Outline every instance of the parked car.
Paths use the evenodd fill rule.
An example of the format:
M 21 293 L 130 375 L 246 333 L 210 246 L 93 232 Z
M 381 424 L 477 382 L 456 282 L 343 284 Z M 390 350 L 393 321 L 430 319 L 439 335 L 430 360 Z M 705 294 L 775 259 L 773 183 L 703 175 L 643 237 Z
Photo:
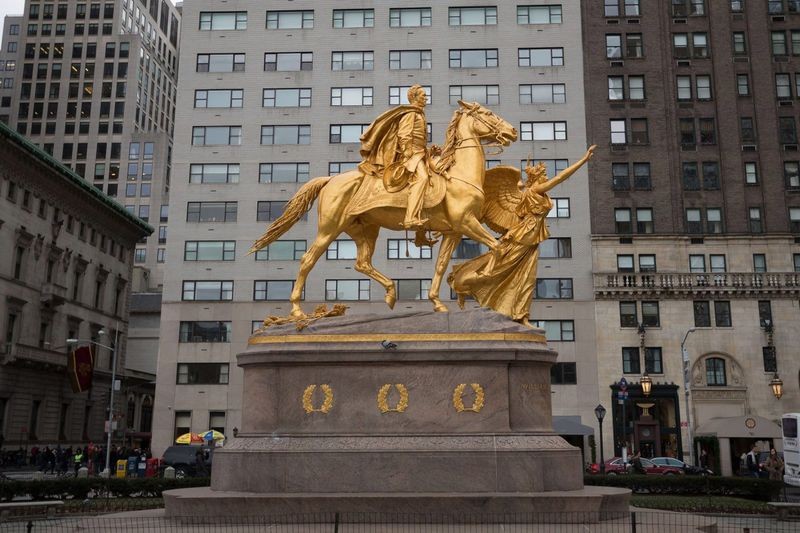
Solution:
M 211 455 L 208 447 L 199 445 L 173 445 L 166 449 L 161 460 L 161 465 L 162 469 L 170 466 L 175 469 L 176 478 L 194 477 L 200 475 L 210 476 L 211 466 Z M 204 464 L 206 472 L 198 472 L 197 465 L 197 454 L 198 450 L 202 450 L 204 455 Z
M 679 468 L 686 474 L 691 475 L 714 475 L 714 473 L 711 469 L 690 465 L 678 459 L 669 457 L 655 457 L 650 459 L 654 464 L 661 466 L 667 466 Z
M 648 475 L 678 475 L 685 473 L 680 467 L 665 465 L 658 465 L 649 459 L 641 458 L 642 465 Z M 617 457 L 606 460 L 605 467 L 605 471 L 607 475 L 615 475 L 629 473 L 633 473 L 633 466 L 629 463 L 624 463 L 622 458 Z

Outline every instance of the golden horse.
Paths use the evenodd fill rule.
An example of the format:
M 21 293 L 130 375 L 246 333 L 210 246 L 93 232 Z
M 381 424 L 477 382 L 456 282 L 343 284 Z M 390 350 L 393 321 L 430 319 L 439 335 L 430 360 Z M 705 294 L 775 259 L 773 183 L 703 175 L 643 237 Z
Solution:
M 485 175 L 484 143 L 506 146 L 517 140 L 517 131 L 512 125 L 479 104 L 459 102 L 459 107 L 455 112 L 446 133 L 446 139 L 437 168 L 447 174 L 445 197 L 438 205 L 426 209 L 427 229 L 441 233 L 442 239 L 428 296 L 434 306 L 434 311 L 444 312 L 448 310 L 439 299 L 440 286 L 451 256 L 463 235 L 495 249 L 498 241 L 481 223 L 484 200 L 483 186 Z M 348 214 L 348 207 L 363 180 L 368 178 L 356 169 L 338 175 L 315 178 L 303 185 L 287 204 L 284 213 L 269 226 L 266 232 L 251 248 L 250 254 L 276 241 L 304 215 L 318 197 L 318 231 L 315 239 L 300 261 L 300 269 L 290 297 L 292 317 L 302 318 L 306 316 L 300 305 L 303 289 L 308 275 L 319 258 L 341 233 L 347 233 L 357 245 L 357 255 L 355 269 L 378 282 L 386 290 L 385 301 L 392 309 L 396 300 L 396 292 L 393 280 L 380 272 L 371 263 L 380 229 L 401 230 L 406 208 L 390 207 L 376 207 L 356 215 Z M 407 194 L 405 190 L 395 194 Z

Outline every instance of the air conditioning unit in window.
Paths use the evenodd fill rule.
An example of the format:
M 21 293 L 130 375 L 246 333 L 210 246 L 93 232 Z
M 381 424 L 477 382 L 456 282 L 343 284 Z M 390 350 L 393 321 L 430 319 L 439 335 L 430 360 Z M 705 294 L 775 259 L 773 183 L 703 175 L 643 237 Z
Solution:
M 784 144 L 783 147 L 784 151 L 794 151 L 794 152 L 798 151 L 798 145 L 796 144 Z
M 744 152 L 750 152 L 757 151 L 757 145 L 753 144 L 743 144 L 740 149 Z
M 771 17 L 772 22 L 784 22 L 785 20 L 785 16 L 780 15 L 776 15 Z
M 627 151 L 627 145 L 623 144 L 612 144 L 611 146 L 611 150 L 615 152 L 622 152 Z
M 773 59 L 774 62 L 788 62 L 788 56 L 774 56 Z
M 690 67 L 691 65 L 691 61 L 689 60 L 678 60 L 677 62 L 677 66 L 680 67 Z
M 745 63 L 749 62 L 749 57 L 743 56 L 745 57 L 739 56 L 733 58 L 733 62 L 738 63 Z
M 619 20 L 615 19 L 608 19 L 607 22 L 608 25 L 614 25 L 619 24 Z
M 779 102 L 779 106 L 782 106 L 789 107 L 794 105 L 792 100 L 780 100 Z
M 697 151 L 697 148 L 695 144 L 681 144 L 681 151 L 687 152 L 688 151 Z
M 628 19 L 627 22 L 629 24 L 638 24 L 640 23 L 640 19 L 636 18 L 637 19 Z
M 610 66 L 613 67 L 623 67 L 624 65 L 624 61 L 620 60 L 616 60 L 614 61 L 610 61 Z

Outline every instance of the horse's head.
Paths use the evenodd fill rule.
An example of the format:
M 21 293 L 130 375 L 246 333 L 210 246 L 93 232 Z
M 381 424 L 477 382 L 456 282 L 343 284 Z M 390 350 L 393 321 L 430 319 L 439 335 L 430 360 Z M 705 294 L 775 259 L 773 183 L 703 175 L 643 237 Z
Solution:
M 477 136 L 481 138 L 487 138 L 503 146 L 508 146 L 517 140 L 518 136 L 517 130 L 509 123 L 486 108 L 477 103 L 469 103 L 459 100 L 458 103 L 463 113 L 474 119 L 473 129 Z

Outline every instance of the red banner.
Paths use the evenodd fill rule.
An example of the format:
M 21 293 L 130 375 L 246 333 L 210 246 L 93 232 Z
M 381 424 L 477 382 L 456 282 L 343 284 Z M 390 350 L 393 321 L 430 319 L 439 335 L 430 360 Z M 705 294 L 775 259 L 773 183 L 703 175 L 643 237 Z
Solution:
M 68 365 L 68 373 L 74 393 L 79 393 L 87 391 L 91 388 L 92 382 L 94 358 L 91 346 L 83 346 L 75 349 L 69 354 Z

